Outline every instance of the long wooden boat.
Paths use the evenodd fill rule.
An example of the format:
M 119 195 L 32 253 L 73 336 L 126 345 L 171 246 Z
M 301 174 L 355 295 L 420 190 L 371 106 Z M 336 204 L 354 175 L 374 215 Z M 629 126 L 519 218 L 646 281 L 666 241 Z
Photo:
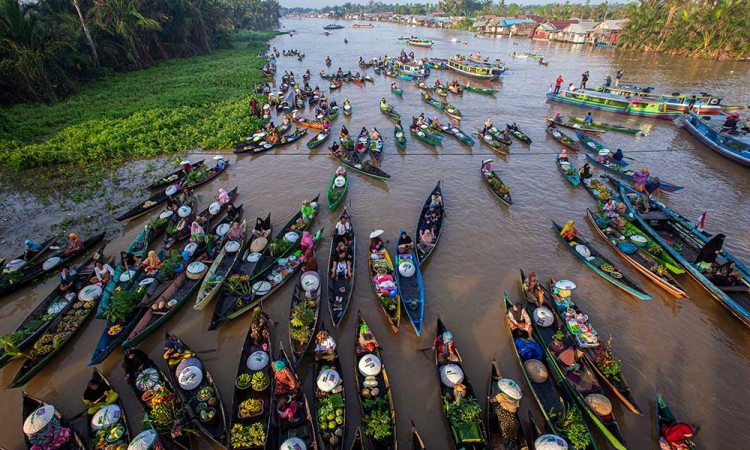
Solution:
M 504 67 L 497 66 L 481 65 L 476 64 L 471 61 L 451 58 L 446 61 L 447 68 L 463 75 L 482 80 L 492 81 L 493 80 L 497 80 L 505 71 Z
M 392 86 L 391 91 L 391 92 L 397 95 L 402 96 L 404 91 L 402 89 L 398 88 L 393 88 Z
M 389 380 L 385 365 L 380 352 L 380 347 L 374 335 L 365 321 L 360 311 L 358 311 L 355 330 L 354 349 L 354 370 L 355 382 L 360 409 L 361 424 L 366 427 L 370 420 L 388 421 L 390 426 L 390 434 L 379 439 L 370 436 L 365 432 L 373 450 L 398 450 L 398 438 L 396 424 L 396 414 Z M 359 371 L 362 369 L 372 370 L 375 374 L 370 377 L 365 376 Z M 374 398 L 383 400 L 373 402 L 369 400 Z M 364 395 L 365 390 L 369 395 Z
M 279 344 L 279 355 L 277 361 L 283 361 L 288 368 L 292 371 L 296 384 L 299 388 L 295 394 L 295 400 L 298 404 L 296 416 L 298 421 L 294 423 L 280 423 L 280 419 L 272 420 L 271 425 L 267 439 L 266 448 L 283 448 L 282 444 L 291 438 L 301 440 L 305 449 L 312 450 L 318 450 L 319 446 L 308 399 L 297 375 L 284 349 L 283 344 Z M 274 386 L 273 390 L 272 404 L 275 408 L 278 400 Z M 273 386 L 277 380 L 274 379 Z
M 460 110 L 456 107 L 453 105 L 449 104 L 445 104 L 445 106 L 443 110 L 448 116 L 457 121 L 460 121 L 463 117 Z
M 394 271 L 398 288 L 399 295 L 405 312 L 410 321 L 417 336 L 421 336 L 424 316 L 424 289 L 418 256 L 418 251 L 415 244 L 410 253 L 403 255 L 398 252 L 398 247 L 396 250 L 396 267 Z M 414 269 L 414 274 L 407 276 L 401 274 L 401 264 L 411 265 Z M 405 232 L 402 228 L 399 233 L 399 237 Z
M 384 181 L 390 180 L 390 175 L 385 172 L 373 164 L 369 160 L 362 162 L 355 156 L 353 151 L 351 152 L 342 150 L 338 153 L 332 151 L 328 152 L 341 163 L 355 171 L 364 175 L 369 176 Z
M 347 258 L 351 258 L 351 272 L 350 277 L 342 279 L 337 279 L 333 277 L 333 265 L 334 259 L 337 255 L 336 248 L 337 242 L 335 229 L 329 252 L 329 257 L 327 269 L 328 301 L 328 305 L 329 313 L 333 327 L 337 329 L 346 314 L 350 305 L 353 293 L 356 273 L 356 237 L 350 215 L 346 206 L 340 217 L 346 217 L 349 221 L 351 228 L 351 245 L 346 245 Z
M 688 114 L 678 119 L 685 130 L 699 140 L 703 145 L 724 157 L 743 166 L 750 167 L 750 143 L 746 138 L 740 139 L 739 136 L 733 136 L 723 131 L 719 121 L 714 121 L 709 117 L 702 117 L 691 111 Z
M 599 213 L 598 218 L 591 210 L 587 208 L 586 213 L 586 217 L 602 238 L 607 241 L 612 249 L 641 273 L 652 281 L 658 286 L 677 298 L 687 298 L 688 295 L 684 289 L 674 277 L 670 275 L 668 269 L 663 266 L 646 251 L 629 241 L 623 233 L 613 224 L 604 224 L 600 225 L 600 220 L 607 220 L 607 216 Z M 626 247 L 623 243 L 627 243 Z
M 506 124 L 507 129 L 513 137 L 526 144 L 531 144 L 532 142 L 531 138 L 520 130 L 515 124 L 515 126 L 510 124 Z
M 380 290 L 375 277 L 383 276 L 388 281 L 394 283 L 396 282 L 394 265 L 386 248 L 382 248 L 379 253 L 374 253 L 368 258 L 369 276 L 372 282 L 375 296 L 381 309 L 387 318 L 393 332 L 398 334 L 401 316 L 401 304 L 400 297 L 396 289 L 396 295 L 392 297 Z
M 488 128 L 486 134 L 488 134 L 498 141 L 506 146 L 511 146 L 513 142 L 509 134 L 506 129 L 502 130 L 502 131 L 493 125 Z
M 98 298 L 94 300 L 86 301 L 75 301 L 70 309 L 53 319 L 44 333 L 39 336 L 29 347 L 33 349 L 21 365 L 10 384 L 11 389 L 24 385 L 36 375 L 59 354 L 83 327 L 96 310 Z M 87 292 L 93 287 L 89 286 L 80 291 Z
M 36 262 L 50 250 L 57 242 L 57 238 L 53 237 L 42 242 L 38 251 L 29 257 L 29 259 L 25 259 L 24 257 L 26 253 L 25 251 L 16 257 L 9 260 L 0 260 L 0 270 L 5 271 L 9 269 L 12 271 L 19 271 L 22 273 L 28 268 L 34 267 L 32 263 Z
M 597 158 L 587 152 L 586 157 L 589 161 L 597 166 L 606 170 L 614 174 L 620 178 L 627 180 L 634 184 L 633 170 L 627 169 L 617 164 L 606 161 L 602 162 L 597 161 Z M 669 193 L 673 193 L 685 188 L 677 185 L 660 180 L 660 190 Z M 649 180 L 654 179 L 651 176 Z
M 441 102 L 438 100 L 432 97 L 426 92 L 421 95 L 421 97 L 423 101 L 440 110 L 444 109 L 446 105 Z
M 220 291 L 226 280 L 228 274 L 240 257 L 247 241 L 247 236 L 243 240 L 239 242 L 240 246 L 238 250 L 233 253 L 229 252 L 226 245 L 229 241 L 225 239 L 220 240 L 221 249 L 209 268 L 200 286 L 193 308 L 195 310 L 202 310 L 207 306 Z M 246 233 L 248 228 L 245 219 L 239 227 Z M 266 219 L 270 221 L 270 212 Z M 234 218 L 239 220 L 239 217 Z
M 94 449 L 103 448 L 109 445 L 120 446 L 129 444 L 133 436 L 131 435 L 122 399 L 119 397 L 112 403 L 102 407 L 108 409 L 108 412 L 100 415 L 87 413 L 87 441 L 89 448 Z M 94 367 L 92 376 L 90 380 L 100 385 L 104 386 L 106 391 L 114 391 L 114 389 L 105 377 Z M 121 437 L 111 442 L 107 435 L 114 429 L 119 429 L 123 431 Z M 107 421 L 102 424 L 102 420 Z M 106 420 L 102 416 L 106 416 Z
M 587 149 L 596 154 L 606 153 L 609 154 L 614 154 L 614 152 L 606 146 L 600 142 L 584 134 L 579 131 L 575 131 L 577 136 L 584 149 Z M 612 158 L 608 158 L 606 162 L 618 165 L 624 167 L 629 165 L 629 163 L 623 160 L 616 160 Z
M 280 274 L 269 281 L 263 280 L 253 282 L 252 294 L 244 298 L 238 296 L 236 301 L 228 304 L 228 306 L 222 306 L 224 313 L 217 318 L 215 314 L 209 327 L 215 327 L 209 329 L 215 329 L 223 323 L 234 319 L 260 305 L 276 292 L 299 271 L 303 268 L 300 259 L 303 255 L 298 245 L 293 245 L 293 251 L 287 255 L 290 261 L 285 258 L 279 258 L 285 262 L 276 262 L 269 268 L 272 272 Z M 319 244 L 322 236 L 322 229 L 312 234 L 313 243 L 315 247 Z M 224 299 L 231 295 L 237 295 L 233 293 L 226 293 Z
M 166 190 L 162 190 L 149 198 L 143 202 L 127 211 L 115 219 L 117 222 L 133 219 L 139 217 L 151 211 L 169 199 Z M 218 177 L 230 166 L 228 162 L 220 169 L 213 168 L 207 169 L 203 177 L 180 189 L 194 189 L 207 183 Z M 198 170 L 202 170 L 203 166 L 199 166 Z
M 641 129 L 635 128 L 631 128 L 620 125 L 607 123 L 599 121 L 593 121 L 587 124 L 591 128 L 613 131 L 629 134 L 638 135 L 643 135 L 644 133 Z M 586 124 L 585 118 L 569 116 L 569 121 L 578 124 Z M 591 132 L 590 128 L 589 130 L 584 130 L 587 132 Z
M 448 125 L 432 125 L 431 123 L 430 128 L 448 135 L 453 137 L 461 143 L 470 147 L 472 147 L 476 142 L 469 135 L 459 128 Z
M 257 146 L 245 148 L 241 150 L 235 150 L 234 154 L 253 153 L 260 153 L 291 144 L 299 140 L 303 137 L 307 135 L 309 129 L 296 127 L 294 131 L 287 135 L 280 136 L 278 141 L 275 143 L 270 143 L 264 140 L 264 141 L 259 142 Z
M 406 144 L 407 140 L 402 126 L 399 120 L 394 129 L 394 136 L 396 145 L 398 149 L 403 150 L 406 148 Z
M 683 114 L 681 112 L 669 110 L 665 102 L 654 101 L 637 97 L 626 99 L 606 94 L 576 91 L 561 91 L 558 95 L 551 92 L 546 95 L 549 100 L 582 107 L 613 112 L 622 114 L 654 118 L 668 120 L 672 120 Z
M 182 168 L 179 169 L 165 176 L 158 179 L 148 186 L 146 188 L 150 190 L 165 187 L 169 185 L 174 184 L 180 181 L 183 177 Z M 196 169 L 200 166 L 204 164 L 205 160 L 201 160 L 191 164 L 192 169 Z
M 243 140 L 237 142 L 234 146 L 235 153 L 246 153 L 268 144 L 266 139 L 269 133 L 265 130 L 258 131 L 252 135 L 247 137 Z M 284 117 L 283 123 L 275 127 L 275 129 L 277 136 L 281 137 L 291 129 L 292 123 L 288 118 Z M 287 101 L 283 101 L 276 106 L 277 113 L 279 114 L 291 112 L 294 108 Z
M 442 141 L 425 131 L 421 128 L 412 126 L 410 129 L 411 135 L 418 140 L 428 145 L 435 146 L 440 145 Z
M 358 427 L 355 431 L 354 437 L 352 442 L 349 448 L 349 450 L 366 450 L 364 443 L 363 437 L 362 436 L 362 432 L 360 427 Z
M 413 420 L 411 421 L 410 436 L 411 446 L 412 450 L 425 450 L 426 448 L 423 440 L 419 433 Z
M 341 176 L 334 174 L 329 185 L 327 193 L 327 200 L 329 208 L 332 211 L 336 209 L 346 197 L 349 185 L 348 174 L 341 175 Z M 343 186 L 336 185 L 339 178 L 343 179 Z
M 268 334 L 264 335 L 263 330 L 267 331 L 268 323 L 262 310 L 259 308 L 254 311 L 255 315 L 252 319 L 244 342 L 239 360 L 232 399 L 231 414 L 229 418 L 230 442 L 234 450 L 244 450 L 265 448 L 265 443 L 271 423 L 275 418 L 275 406 L 272 402 L 272 344 Z M 250 429 L 255 429 L 257 433 L 255 440 L 247 444 L 239 444 L 241 434 L 249 432 Z M 258 387 L 252 385 L 253 377 L 257 378 L 256 383 Z M 254 371 L 251 367 L 256 368 L 261 368 Z M 265 387 L 261 388 L 265 380 Z
M 432 47 L 433 43 L 433 41 L 429 39 L 425 38 L 419 38 L 413 37 L 408 39 L 407 43 L 410 45 L 421 47 Z
M 661 435 L 661 429 L 665 426 L 675 425 L 679 422 L 660 392 L 657 387 L 655 395 L 655 422 L 657 441 Z M 688 450 L 696 450 L 697 446 L 690 440 L 685 442 Z
M 603 390 L 597 382 L 596 377 L 587 359 L 579 359 L 580 366 L 578 370 L 565 371 L 561 368 L 554 351 L 550 346 L 553 342 L 553 337 L 559 330 L 563 335 L 562 348 L 567 348 L 573 345 L 572 339 L 566 328 L 562 327 L 557 316 L 553 316 L 553 322 L 547 326 L 543 326 L 534 321 L 531 322 L 535 339 L 543 348 L 547 358 L 548 366 L 556 375 L 557 379 L 562 381 L 570 396 L 574 398 L 581 409 L 612 446 L 619 450 L 627 450 L 624 438 L 614 415 L 611 411 L 603 415 L 596 412 L 586 400 L 591 395 L 603 395 Z M 525 306 L 530 317 L 535 317 L 535 310 L 539 308 L 535 303 L 527 301 Z
M 624 276 L 622 272 L 608 259 L 597 250 L 591 246 L 591 244 L 578 234 L 573 240 L 569 240 L 561 235 L 562 228 L 556 222 L 552 221 L 552 226 L 558 237 L 578 259 L 602 278 L 631 295 L 641 300 L 650 300 L 653 298 L 646 293 L 635 283 Z
M 55 409 L 54 415 L 62 427 L 69 428 L 71 433 L 68 441 L 60 447 L 56 447 L 60 450 L 84 450 L 88 448 L 82 441 L 77 433 L 63 416 L 59 410 Z M 53 406 L 40 399 L 23 392 L 22 395 L 22 423 L 25 423 L 26 419 L 33 413 L 40 408 L 45 407 L 55 408 Z M 33 445 L 29 439 L 24 433 L 24 439 L 27 449 L 31 450 Z
M 324 143 L 329 138 L 331 134 L 331 129 L 327 130 L 323 130 L 311 138 L 306 145 L 308 149 L 314 149 L 318 147 Z
M 213 204 L 208 206 L 198 213 L 193 221 L 197 221 L 206 230 L 210 229 L 212 219 L 216 218 L 226 210 L 227 204 L 232 202 L 236 199 L 238 186 L 227 192 L 229 199 L 228 203 L 222 203 L 216 202 L 219 207 L 214 214 L 212 208 Z M 192 224 L 189 220 L 179 221 L 175 227 L 174 231 L 170 233 L 170 228 L 167 228 L 163 246 L 165 251 L 170 249 L 179 242 L 190 237 Z
M 464 397 L 459 401 L 473 403 L 479 408 L 478 400 L 465 369 L 458 347 L 454 344 L 455 358 L 441 363 L 436 346 L 433 356 L 438 383 L 440 399 L 444 416 L 448 425 L 454 449 L 477 450 L 484 450 L 487 446 L 487 434 L 481 412 L 475 417 L 468 418 L 464 417 L 462 422 L 452 423 L 450 417 L 451 407 L 455 402 L 453 386 L 443 383 L 443 370 L 452 372 L 463 380 L 459 382 L 465 387 Z M 435 339 L 436 340 L 449 330 L 438 316 Z
M 507 316 L 513 305 L 505 291 L 503 303 L 503 316 L 511 341 L 513 352 L 534 398 L 538 405 L 547 424 L 553 433 L 561 437 L 570 443 L 567 438 L 566 429 L 559 426 L 557 420 L 560 415 L 572 415 L 585 429 L 589 443 L 584 450 L 597 450 L 598 448 L 589 428 L 583 418 L 583 414 L 571 394 L 561 386 L 561 380 L 552 368 L 552 363 L 545 358 L 539 359 L 529 358 L 525 359 L 520 355 L 518 346 L 527 344 L 532 341 L 514 335 L 510 328 Z M 533 361 L 540 363 L 546 371 L 547 376 L 542 378 L 539 382 L 535 381 L 529 373 Z
M 573 317 L 589 317 L 574 301 L 572 297 L 562 298 L 555 293 L 556 280 L 549 278 L 548 289 L 541 288 L 544 294 L 546 304 L 555 306 L 552 310 L 571 335 L 576 346 L 587 357 L 591 367 L 599 379 L 609 390 L 614 395 L 621 401 L 623 405 L 635 414 L 642 415 L 642 411 L 635 401 L 628 382 L 621 369 L 616 374 L 605 375 L 605 361 L 599 361 L 607 358 L 606 354 L 612 351 L 599 338 L 593 325 L 586 319 L 585 326 L 589 329 L 589 333 L 598 337 L 592 342 L 586 341 L 579 323 L 576 328 L 572 324 L 578 322 Z M 527 278 L 522 269 L 520 275 L 520 285 Z M 568 315 L 572 316 L 570 324 L 567 320 Z
M 483 180 L 495 197 L 507 206 L 511 206 L 513 203 L 509 187 L 504 184 L 500 178 L 495 172 L 494 170 L 486 171 L 483 168 L 484 164 L 492 160 L 484 160 L 480 169 L 480 174 Z
M 346 100 L 345 100 L 342 107 L 344 116 L 351 116 L 352 112 L 352 107 L 350 103 Z
M 486 88 L 476 87 L 478 86 L 473 86 L 469 83 L 461 85 L 460 86 L 464 89 L 473 92 L 486 95 L 494 95 L 499 91 L 496 89 Z
M 392 106 L 388 104 L 383 104 L 381 101 L 380 106 L 380 111 L 390 119 L 395 121 L 396 122 L 400 121 L 401 117 L 400 113 L 397 112 Z
M 578 186 L 580 183 L 580 178 L 578 173 L 575 167 L 568 158 L 564 159 L 560 159 L 560 152 L 558 152 L 556 159 L 556 163 L 558 168 L 567 181 L 574 187 Z
M 550 125 L 546 129 L 547 134 L 551 136 L 559 143 L 567 148 L 577 152 L 584 150 L 579 143 L 563 132 Z
M 696 265 L 698 254 L 706 243 L 696 230 L 679 221 L 676 217 L 669 214 L 670 210 L 658 202 L 652 202 L 650 207 L 656 207 L 656 211 L 641 213 L 634 205 L 631 195 L 641 197 L 633 189 L 619 181 L 620 194 L 630 213 L 634 215 L 641 228 L 646 232 L 678 261 L 693 278 L 698 282 L 723 306 L 746 325 L 750 327 L 750 280 L 744 267 L 730 254 L 724 251 L 717 255 L 716 264 L 722 265 L 736 262 L 736 270 L 739 275 L 737 280 L 733 282 L 710 272 L 705 272 Z
M 218 387 L 205 364 L 198 355 L 191 351 L 190 347 L 171 332 L 165 331 L 165 347 L 170 344 L 175 344 L 181 349 L 181 353 L 191 357 L 177 361 L 172 361 L 165 355 L 168 365 L 167 373 L 170 380 L 187 411 L 188 416 L 202 433 L 222 448 L 228 448 L 229 443 L 226 414 Z M 179 381 L 188 367 L 197 367 L 202 374 L 201 381 L 191 389 L 186 389 Z M 212 418 L 206 418 L 201 412 L 201 403 L 206 402 L 206 397 L 216 399 L 212 407 L 215 414 Z M 185 368 L 181 370 L 183 364 Z
M 620 83 L 618 86 L 608 86 L 600 85 L 590 90 L 616 95 L 621 98 L 638 96 L 657 101 L 665 102 L 667 109 L 683 113 L 688 112 L 690 104 L 693 103 L 692 110 L 699 114 L 717 114 L 721 112 L 737 111 L 750 108 L 749 106 L 743 105 L 727 105 L 721 104 L 724 98 L 706 93 L 698 93 L 692 94 L 673 92 L 653 92 L 653 88 Z
M 364 159 L 369 149 L 370 143 L 370 135 L 366 127 L 363 127 L 357 137 L 356 144 L 353 148 L 353 155 L 360 161 Z
M 346 394 L 343 379 L 344 368 L 341 364 L 338 354 L 335 349 L 329 352 L 322 350 L 316 351 L 313 366 L 313 374 L 316 381 L 314 385 L 314 396 L 313 407 L 315 420 L 322 443 L 321 447 L 325 450 L 343 450 L 346 434 Z M 322 324 L 320 334 L 324 333 L 335 344 L 333 337 Z M 332 424 L 330 419 L 332 413 L 334 418 Z
M 54 253 L 45 254 L 45 260 L 26 264 L 16 278 L 12 278 L 7 274 L 3 274 L 4 279 L 0 280 L 0 298 L 30 284 L 35 282 L 53 272 L 57 271 L 62 267 L 79 256 L 83 254 L 103 240 L 105 233 L 101 233 L 82 242 L 84 247 L 78 251 L 69 254 L 65 254 L 65 249 L 61 248 Z
M 492 150 L 497 153 L 503 155 L 509 154 L 510 150 L 508 146 L 497 139 L 495 136 L 488 133 L 482 133 L 480 129 L 478 136 L 479 140 Z
M 589 127 L 585 124 L 582 124 L 570 121 L 566 122 L 562 121 L 557 121 L 552 118 L 546 117 L 547 125 L 554 125 L 557 127 L 562 127 L 575 130 L 575 131 L 598 135 L 606 133 L 606 130 L 601 129 L 597 128 Z
M 433 195 L 436 195 L 440 197 L 442 204 L 436 211 L 439 217 L 432 227 L 434 231 L 433 238 L 433 246 L 429 247 L 428 251 L 417 250 L 417 256 L 419 264 L 424 264 L 431 255 L 438 243 L 442 232 L 442 227 L 445 216 L 445 201 L 442 188 L 442 180 L 440 180 L 426 198 L 420 213 L 416 230 L 415 231 L 415 238 L 419 240 L 420 231 L 424 229 L 426 216 L 429 213 Z
M 514 414 L 519 426 L 518 433 L 516 436 L 504 436 L 503 431 L 500 426 L 496 406 L 490 401 L 502 392 L 497 383 L 504 377 L 497 362 L 494 358 L 492 361 L 486 389 L 487 394 L 485 407 L 487 436 L 489 446 L 489 450 L 498 450 L 515 449 L 520 450 L 529 449 L 529 444 L 527 441 L 523 425 L 518 412 Z
M 0 347 L 0 369 L 11 361 L 22 356 L 30 347 L 50 326 L 56 318 L 68 312 L 77 302 L 77 291 L 71 292 L 70 295 L 63 293 L 58 285 L 36 306 L 6 338 L 11 342 L 12 346 L 8 348 L 11 352 L 6 351 L 6 347 Z M 103 260 L 103 246 L 89 258 L 75 269 L 78 284 L 82 286 L 87 285 L 94 272 L 94 265 L 96 261 Z
M 186 271 L 178 276 L 172 282 L 159 296 L 154 299 L 151 305 L 165 304 L 167 309 L 157 311 L 149 306 L 143 306 L 146 310 L 142 315 L 140 319 L 130 332 L 126 339 L 121 345 L 126 348 L 136 346 L 170 319 L 192 296 L 199 287 L 205 274 L 197 279 L 188 278 Z M 207 260 L 207 256 L 203 255 L 196 261 L 203 262 Z M 167 306 L 174 302 L 171 307 Z
M 368 148 L 370 155 L 372 159 L 379 163 L 382 162 L 383 154 L 383 145 L 384 145 L 382 136 L 377 128 L 373 127 L 373 131 L 377 137 L 374 139 L 371 137 L 368 144 Z
M 190 436 L 192 425 L 191 421 L 188 417 L 182 402 L 170 380 L 156 365 L 153 361 L 144 354 L 145 361 L 143 369 L 132 374 L 126 374 L 125 379 L 145 413 L 143 426 L 147 426 L 157 432 L 166 449 L 188 450 L 193 448 L 190 441 Z M 162 409 L 166 408 L 173 417 L 167 424 L 156 418 L 151 418 L 150 414 L 159 404 Z M 129 352 L 140 352 L 140 350 L 130 349 L 125 352 L 126 358 Z M 158 395 L 153 387 L 160 386 Z
M 309 353 L 311 347 L 315 341 L 315 337 L 320 321 L 321 305 L 322 281 L 318 272 L 300 272 L 298 280 L 295 284 L 289 311 L 289 339 L 292 356 L 295 366 L 301 362 L 305 354 Z M 307 310 L 312 312 L 312 323 L 302 323 L 298 326 L 297 324 L 299 320 L 295 313 L 298 309 L 301 311 Z

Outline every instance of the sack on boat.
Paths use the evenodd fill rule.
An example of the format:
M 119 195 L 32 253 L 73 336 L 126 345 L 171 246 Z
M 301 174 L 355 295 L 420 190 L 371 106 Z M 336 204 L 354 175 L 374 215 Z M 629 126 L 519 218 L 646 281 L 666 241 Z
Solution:
M 519 354 L 524 361 L 532 359 L 541 360 L 544 356 L 543 350 L 540 344 L 539 344 L 534 341 L 528 341 L 520 338 L 516 338 L 515 343 L 516 347 Z
M 339 374 L 336 370 L 330 369 L 324 369 L 318 376 L 316 382 L 317 387 L 322 391 L 327 393 L 333 391 L 341 382 L 341 378 Z
M 408 260 L 403 260 L 399 265 L 399 274 L 404 277 L 407 278 L 413 277 L 416 272 L 416 269 L 414 263 Z
M 62 260 L 60 257 L 50 257 L 50 258 L 44 261 L 42 268 L 46 271 L 50 270 L 59 265 Z

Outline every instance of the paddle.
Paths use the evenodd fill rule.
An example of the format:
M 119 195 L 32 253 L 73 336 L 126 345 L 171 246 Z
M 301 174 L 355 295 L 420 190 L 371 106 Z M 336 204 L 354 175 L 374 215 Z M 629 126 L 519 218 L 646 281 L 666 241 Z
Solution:
M 86 407 L 84 410 L 72 417 L 69 421 L 74 421 L 78 419 L 86 413 L 87 413 L 90 407 Z M 92 401 L 92 405 L 97 403 L 102 400 L 106 399 L 109 393 L 105 393 L 93 402 Z

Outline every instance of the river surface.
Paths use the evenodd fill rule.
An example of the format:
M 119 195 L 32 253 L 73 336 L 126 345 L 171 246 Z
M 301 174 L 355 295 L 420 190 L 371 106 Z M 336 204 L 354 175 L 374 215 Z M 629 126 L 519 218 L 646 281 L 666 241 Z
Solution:
M 609 337 L 644 415 L 640 418 L 614 402 L 615 413 L 631 449 L 656 449 L 652 393 L 658 385 L 680 418 L 701 427 L 696 439 L 702 449 L 745 449 L 750 436 L 746 423 L 750 401 L 750 332 L 695 282 L 681 278 L 691 298 L 676 301 L 620 260 L 583 219 L 585 209 L 596 206 L 583 188 L 570 188 L 554 165 L 558 146 L 544 133 L 545 118 L 558 111 L 583 117 L 587 110 L 545 103 L 545 93 L 558 75 L 577 84 L 583 71 L 591 71 L 591 86 L 620 68 L 628 80 L 664 90 L 721 92 L 730 104 L 749 104 L 748 63 L 714 62 L 517 39 L 474 38 L 471 33 L 376 23 L 373 29 L 342 29 L 324 37 L 321 20 L 289 21 L 283 24 L 298 33 L 276 37 L 271 43 L 280 50 L 296 48 L 307 54 L 305 60 L 280 56 L 279 73 L 290 70 L 301 76 L 308 67 L 313 74 L 312 83 L 326 90 L 328 83 L 317 76 L 327 55 L 334 61 L 331 69 L 358 70 L 357 59 L 412 50 L 419 56 L 445 57 L 471 52 L 505 60 L 509 71 L 495 86 L 500 90 L 495 98 L 472 93 L 448 97 L 464 114 L 461 128 L 473 134 L 489 116 L 499 125 L 513 120 L 535 141 L 529 148 L 515 141 L 510 155 L 501 159 L 479 144 L 470 150 L 448 137 L 435 152 L 410 138 L 404 155 L 395 150 L 391 122 L 379 111 L 378 102 L 384 96 L 403 116 L 404 123 L 421 112 L 448 118 L 420 100 L 417 89 L 399 80 L 406 93 L 400 99 L 389 92 L 392 79 L 377 75 L 375 83 L 360 87 L 349 83 L 331 96 L 341 104 L 347 96 L 353 105 L 353 116 L 335 121 L 335 134 L 343 122 L 354 135 L 363 126 L 379 128 L 385 137 L 383 169 L 393 176 L 387 184 L 352 173 L 348 200 L 359 243 L 357 283 L 352 305 L 336 336 L 344 366 L 354 369 L 352 351 L 357 309 L 361 310 L 380 341 L 395 398 L 400 444 L 407 449 L 410 420 L 414 420 L 430 449 L 449 449 L 431 353 L 419 350 L 430 346 L 439 315 L 454 335 L 475 390 L 483 399 L 491 360 L 495 358 L 506 375 L 520 381 L 526 392 L 522 410 L 536 407 L 516 361 L 501 314 L 502 291 L 517 299 L 519 270 L 535 271 L 543 281 L 548 277 L 573 279 L 578 286 L 574 294 L 604 339 Z M 727 234 L 726 246 L 747 263 L 750 259 L 750 171 L 711 152 L 670 122 L 593 112 L 597 119 L 648 129 L 645 138 L 608 132 L 600 139 L 638 161 L 631 166 L 648 165 L 652 174 L 687 188 L 662 200 L 690 219 L 708 211 L 707 230 Z M 373 228 L 382 228 L 393 252 L 399 228 L 414 231 L 421 205 L 437 180 L 443 180 L 448 214 L 440 244 L 423 271 L 426 295 L 425 328 L 418 339 L 405 319 L 397 336 L 391 332 L 373 294 L 365 266 L 367 236 Z M 337 164 L 323 148 L 308 153 L 305 141 L 259 157 L 230 157 L 232 164 L 226 174 L 198 192 L 200 204 L 209 204 L 219 187 L 237 187 L 249 220 L 271 211 L 274 225 L 282 226 L 304 200 L 325 192 Z M 206 331 L 213 307 L 197 313 L 186 305 L 167 326 L 195 349 L 217 350 L 203 355 L 229 409 L 238 357 L 248 324 L 242 317 L 214 332 Z M 94 320 L 24 389 L 55 404 L 70 417 L 81 411 L 80 398 L 91 372 L 86 365 L 105 323 Z M 549 226 L 551 221 L 576 220 L 580 231 L 655 298 L 650 301 L 636 301 L 591 272 L 563 247 Z M 56 284 L 56 277 L 4 299 L 0 311 L 0 331 L 9 332 Z M 21 448 L 20 389 L 0 391 L 0 444 L 10 449 Z M 134 434 L 140 430 L 141 409 L 123 379 L 119 349 L 99 367 L 123 397 Z M 512 189 L 514 204 L 509 209 L 497 202 L 478 176 L 481 160 L 494 157 L 496 171 Z M 272 318 L 280 323 L 273 331 L 273 340 L 288 343 L 288 312 L 293 287 L 291 281 L 265 304 Z M 66 216 L 63 210 L 41 207 L 17 226 L 3 224 L 4 240 L 22 243 L 31 222 L 57 223 Z M 144 225 L 145 218 L 112 229 L 108 253 L 124 249 Z M 360 420 L 351 369 L 345 372 L 350 440 Z M 433 49 L 408 48 L 396 40 L 412 33 L 436 40 Z M 140 346 L 161 366 L 162 333 L 157 331 Z M 512 51 L 543 53 L 550 62 L 549 67 L 510 57 Z M 339 214 L 323 209 L 316 225 L 330 231 Z M 0 383 L 6 387 L 21 363 L 15 360 L 0 373 Z M 313 391 L 310 361 L 300 371 L 309 394 Z M 434 71 L 428 82 L 455 78 L 450 72 Z M 329 238 L 319 247 L 319 260 L 325 268 Z M 34 193 L 11 192 L 17 203 L 33 197 Z M 205 439 L 196 438 L 194 447 L 211 448 Z M 579 168 L 586 159 L 581 153 L 571 157 Z M 4 258 L 18 253 L 19 245 L 4 250 Z

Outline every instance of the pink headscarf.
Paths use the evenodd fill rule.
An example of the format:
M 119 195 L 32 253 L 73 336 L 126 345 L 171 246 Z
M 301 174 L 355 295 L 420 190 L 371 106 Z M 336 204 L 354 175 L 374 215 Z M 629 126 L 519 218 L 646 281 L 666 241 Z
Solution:
M 312 249 L 314 245 L 313 239 L 312 238 L 308 231 L 304 231 L 301 238 L 300 247 L 303 252 L 305 252 L 309 249 Z
M 219 194 L 218 199 L 221 204 L 225 204 L 229 203 L 230 199 L 228 194 L 225 189 L 221 188 L 219 190 Z
M 191 236 L 193 236 L 201 234 L 205 234 L 204 230 L 197 221 L 194 221 L 191 226 Z

